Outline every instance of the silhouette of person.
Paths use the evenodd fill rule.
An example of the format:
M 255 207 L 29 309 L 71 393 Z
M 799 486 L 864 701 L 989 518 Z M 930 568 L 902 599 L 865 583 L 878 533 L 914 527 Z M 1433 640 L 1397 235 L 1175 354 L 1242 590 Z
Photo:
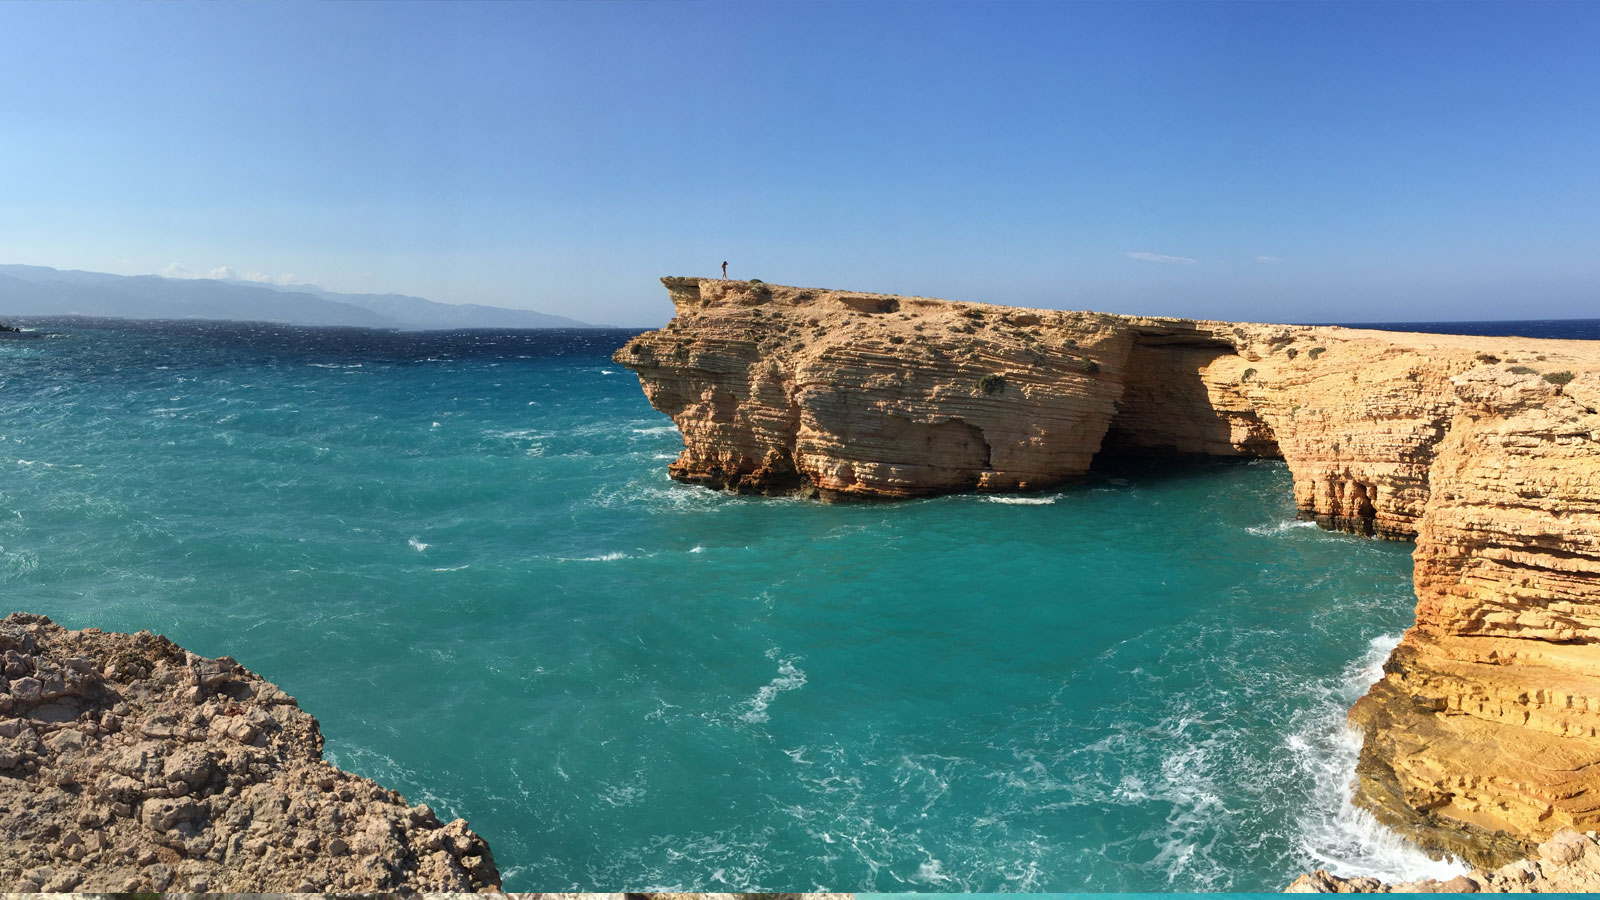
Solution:
M 728 264 L 726 260 L 721 264 L 722 272 L 722 277 L 725 281 L 727 277 L 727 268 Z

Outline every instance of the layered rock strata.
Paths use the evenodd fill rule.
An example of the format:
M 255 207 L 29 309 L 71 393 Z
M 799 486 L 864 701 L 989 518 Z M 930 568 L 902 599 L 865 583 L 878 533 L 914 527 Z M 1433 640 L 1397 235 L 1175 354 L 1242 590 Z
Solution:
M 1559 832 L 1549 840 L 1539 845 L 1530 858 L 1519 860 L 1494 870 L 1478 869 L 1445 881 L 1429 879 L 1391 884 L 1366 876 L 1339 877 L 1322 870 L 1299 876 L 1284 893 L 1543 893 L 1593 894 L 1600 891 L 1600 843 L 1595 832 L 1581 833 L 1568 829 Z
M 15 613 L 0 624 L 0 835 L 0 883 L 20 892 L 280 892 L 465 891 L 498 890 L 499 876 L 487 844 L 459 819 L 444 825 L 426 805 L 409 806 L 399 794 L 324 762 L 319 724 L 280 689 L 227 658 L 201 658 L 156 635 L 66 630 L 42 617 Z
M 953 491 L 1009 491 L 1042 488 L 1082 476 L 1094 460 L 1123 456 L 1282 457 L 1292 474 L 1297 508 L 1326 527 L 1416 542 L 1417 621 L 1388 662 L 1385 678 L 1354 708 L 1351 720 L 1366 731 L 1357 799 L 1425 846 L 1496 866 L 1566 827 L 1600 827 L 1600 391 L 1600 348 L 1591 342 L 1472 337 L 1131 317 L 713 280 L 667 278 L 677 315 L 664 329 L 640 335 L 614 356 L 638 374 L 649 401 L 681 428 L 685 448 L 668 470 L 678 480 L 746 492 L 807 492 L 827 498 L 898 498 Z

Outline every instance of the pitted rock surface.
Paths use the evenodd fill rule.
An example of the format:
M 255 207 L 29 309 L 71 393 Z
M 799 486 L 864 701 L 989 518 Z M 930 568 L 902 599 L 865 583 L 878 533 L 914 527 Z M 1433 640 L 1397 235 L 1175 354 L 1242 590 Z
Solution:
M 0 623 L 0 874 L 0 884 L 18 892 L 467 892 L 499 889 L 499 876 L 489 847 L 460 820 L 442 824 L 426 805 L 408 806 L 399 794 L 323 761 L 323 741 L 317 722 L 288 695 L 230 658 L 201 658 L 156 635 L 67 630 L 42 617 L 16 612 Z

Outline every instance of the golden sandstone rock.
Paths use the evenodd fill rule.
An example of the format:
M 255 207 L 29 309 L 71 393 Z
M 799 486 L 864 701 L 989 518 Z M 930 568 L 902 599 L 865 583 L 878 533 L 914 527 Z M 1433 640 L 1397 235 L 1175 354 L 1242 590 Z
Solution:
M 1296 504 L 1324 527 L 1416 542 L 1417 622 L 1391 656 L 1383 679 L 1351 711 L 1365 735 L 1357 799 L 1425 847 L 1457 853 L 1480 865 L 1500 865 L 1565 827 L 1600 828 L 1600 392 L 1600 343 L 1397 333 L 1337 328 L 1225 323 L 1052 311 L 694 278 L 665 278 L 678 315 L 664 329 L 639 336 L 614 356 L 637 373 L 652 405 L 675 419 L 685 447 L 669 471 L 678 480 L 747 492 L 803 492 L 829 499 L 906 497 L 952 491 L 1014 491 L 1048 487 L 1082 475 L 1096 456 L 1283 457 L 1293 477 Z

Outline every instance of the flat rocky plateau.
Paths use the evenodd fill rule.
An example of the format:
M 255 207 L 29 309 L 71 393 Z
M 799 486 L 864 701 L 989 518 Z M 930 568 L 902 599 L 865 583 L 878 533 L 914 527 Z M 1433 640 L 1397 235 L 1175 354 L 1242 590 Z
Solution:
M 21 892 L 467 892 L 499 890 L 500 877 L 487 844 L 459 819 L 444 825 L 426 805 L 408 806 L 399 793 L 325 763 L 319 724 L 292 697 L 229 658 L 202 658 L 157 635 L 66 630 L 41 616 L 15 612 L 0 624 L 0 885 Z

